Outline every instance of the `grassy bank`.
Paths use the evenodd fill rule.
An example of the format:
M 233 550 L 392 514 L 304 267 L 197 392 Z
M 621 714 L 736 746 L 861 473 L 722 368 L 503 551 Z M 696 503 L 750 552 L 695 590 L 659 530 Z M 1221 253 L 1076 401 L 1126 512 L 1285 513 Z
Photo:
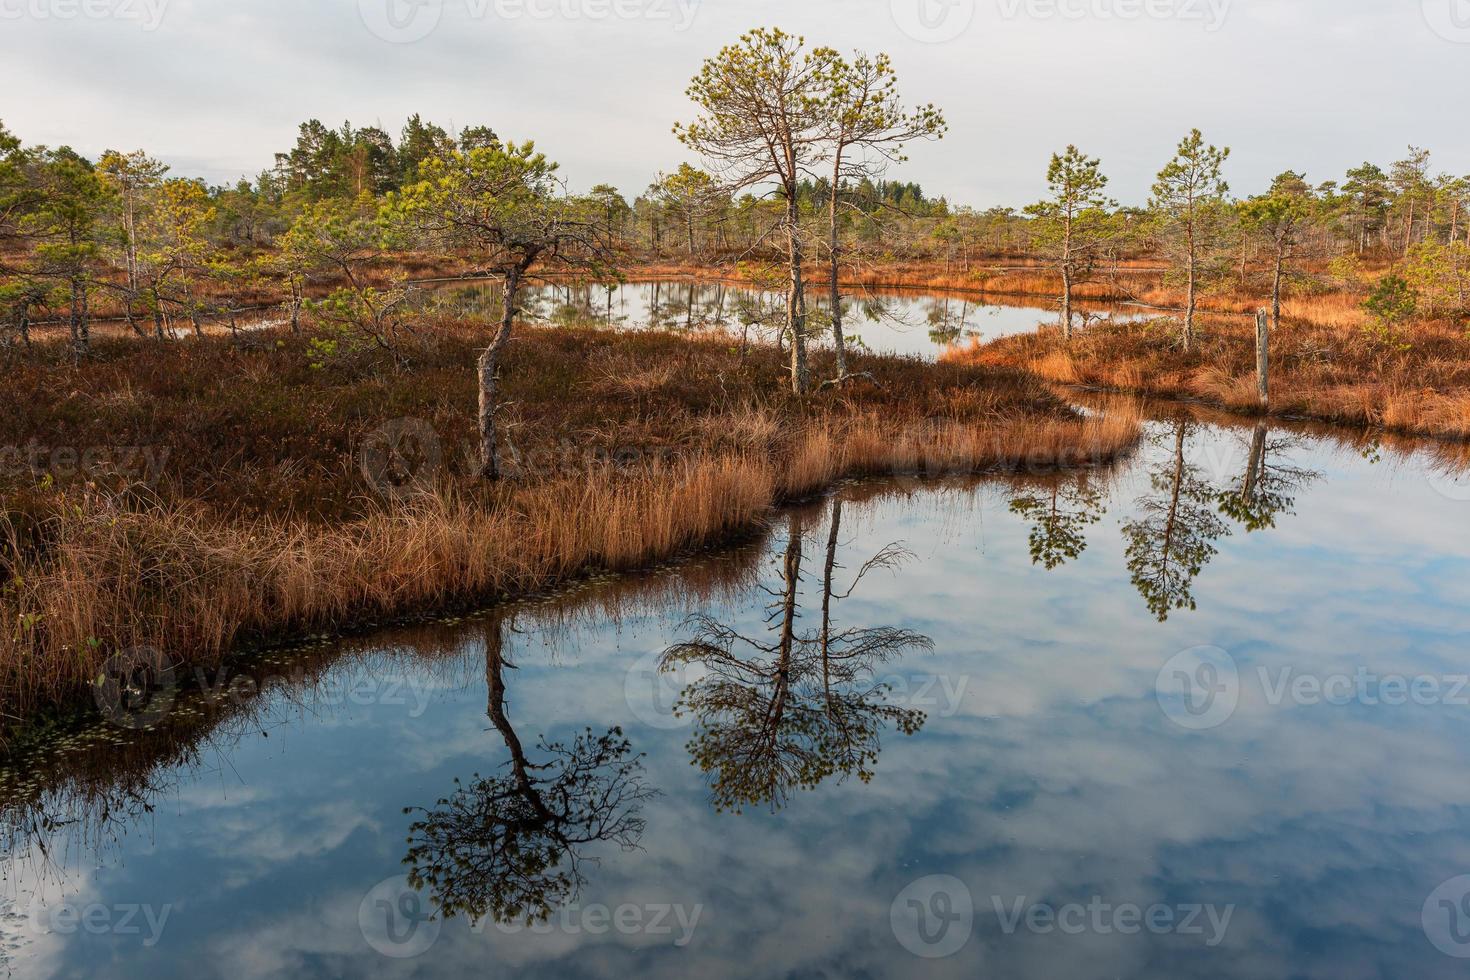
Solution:
M 1271 414 L 1377 427 L 1410 434 L 1459 439 L 1470 438 L 1470 333 L 1449 322 L 1417 322 L 1392 340 L 1349 328 L 1290 322 L 1271 339 Z M 1177 325 L 1168 320 L 1088 328 L 1066 345 L 1055 328 L 971 346 L 947 355 L 952 362 L 1029 372 L 1053 382 L 1195 400 L 1241 412 L 1260 414 L 1256 383 L 1254 323 L 1248 320 L 1212 319 L 1204 323 L 1197 347 L 1186 355 L 1177 344 Z
M 512 479 L 490 486 L 473 479 L 474 361 L 487 333 L 484 324 L 443 322 L 424 327 L 405 348 L 403 371 L 364 355 L 313 368 L 304 340 L 271 332 L 242 350 L 214 337 L 185 345 L 100 342 L 95 357 L 74 364 L 62 349 L 9 363 L 0 413 L 19 422 L 7 438 L 0 566 L 0 698 L 7 727 L 82 697 L 115 652 L 143 648 L 181 665 L 210 665 L 244 642 L 340 628 L 449 604 L 532 592 L 592 571 L 630 569 L 758 526 L 777 504 L 814 493 L 840 477 L 866 474 L 1031 469 L 1105 461 L 1131 447 L 1138 430 L 1131 418 L 1084 422 L 1032 378 L 1006 369 L 863 356 L 874 381 L 795 401 L 786 392 L 780 354 L 769 348 L 740 349 L 731 339 L 577 329 L 524 330 L 511 345 L 502 382 Z M 411 437 L 394 453 L 384 449 L 405 432 Z M 832 368 L 818 355 L 818 376 Z
M 1041 300 L 1055 307 L 1062 290 L 1060 274 L 1041 264 L 1002 259 L 974 263 L 968 270 L 942 263 L 887 262 L 844 267 L 840 277 L 845 288 L 897 288 L 976 293 L 997 298 Z M 1183 288 L 1166 281 L 1165 269 L 1156 262 L 1133 262 L 1098 271 L 1094 279 L 1073 286 L 1074 302 L 1102 304 L 1129 303 L 1162 311 L 1182 311 L 1187 297 Z M 1283 315 L 1289 320 L 1311 326 L 1357 329 L 1369 322 L 1358 290 L 1290 285 L 1283 296 Z M 647 262 L 631 268 L 632 278 L 683 277 L 754 284 L 756 266 Z M 1199 297 L 1199 310 L 1224 315 L 1251 315 L 1270 302 L 1269 283 L 1263 281 L 1250 287 L 1232 283 L 1207 290 Z M 818 293 L 825 288 L 823 280 L 812 283 Z

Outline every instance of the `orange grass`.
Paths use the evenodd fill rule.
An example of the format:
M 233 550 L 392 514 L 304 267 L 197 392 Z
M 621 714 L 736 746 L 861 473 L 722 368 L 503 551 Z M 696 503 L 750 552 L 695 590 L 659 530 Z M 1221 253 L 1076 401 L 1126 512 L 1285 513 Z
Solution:
M 86 478 L 10 488 L 0 527 L 0 618 L 13 626 L 0 633 L 0 729 L 84 696 L 105 661 L 117 651 L 147 647 L 183 666 L 214 665 L 243 643 L 342 628 L 438 607 L 535 592 L 595 571 L 631 569 L 759 527 L 777 505 L 808 496 L 848 476 L 1026 471 L 1106 462 L 1131 448 L 1139 433 L 1135 416 L 1085 420 L 1051 396 L 1039 382 L 1009 371 L 858 355 L 879 385 L 853 384 L 798 401 L 787 394 L 777 351 L 756 347 L 742 356 L 726 336 L 686 338 L 589 330 L 524 330 L 512 345 L 505 376 L 507 433 L 518 447 L 515 479 L 492 487 L 472 480 L 472 462 L 455 448 L 473 439 L 473 359 L 484 325 L 445 324 L 416 342 L 416 367 L 402 375 L 371 362 L 319 372 L 301 368 L 290 341 L 239 352 L 216 340 L 160 347 L 117 342 L 92 361 L 20 366 L 8 394 L 23 421 L 16 438 L 79 446 L 102 439 L 169 450 L 168 469 L 151 493 Z M 423 492 L 397 503 L 374 498 L 356 471 L 354 449 L 383 420 L 405 416 L 431 420 L 446 443 L 444 471 Z M 623 466 L 609 461 L 620 446 L 645 450 Z M 819 378 L 832 369 L 821 354 L 814 364 Z
M 1448 322 L 1424 322 L 1409 326 L 1397 340 L 1388 340 L 1343 327 L 1288 322 L 1272 339 L 1270 414 L 1305 417 L 1334 422 L 1369 425 L 1404 433 L 1456 439 L 1470 438 L 1470 334 Z M 1260 413 L 1255 374 L 1254 323 L 1248 320 L 1214 319 L 1203 322 L 1200 343 L 1187 355 L 1178 348 L 1176 325 L 1167 319 L 1128 325 L 1103 325 L 1088 329 L 1066 346 L 1054 328 L 960 349 L 944 355 L 955 362 L 1026 370 L 1049 381 L 1202 401 L 1239 412 Z

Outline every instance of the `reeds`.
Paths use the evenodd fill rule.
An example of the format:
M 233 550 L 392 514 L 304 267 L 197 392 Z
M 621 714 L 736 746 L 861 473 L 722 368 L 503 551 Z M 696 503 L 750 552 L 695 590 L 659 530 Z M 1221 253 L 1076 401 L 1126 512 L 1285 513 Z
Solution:
M 105 349 L 99 360 L 51 372 L 50 387 L 23 373 L 16 399 L 34 398 L 25 418 L 52 446 L 116 432 L 124 444 L 160 442 L 172 461 L 154 493 L 78 480 L 8 495 L 0 527 L 0 699 L 7 724 L 85 695 L 105 662 L 118 651 L 151 647 L 183 667 L 214 665 L 243 643 L 346 628 L 452 605 L 532 593 L 590 573 L 632 569 L 760 527 L 775 506 L 816 493 L 844 477 L 886 474 L 935 475 L 1103 464 L 1129 449 L 1139 436 L 1136 417 L 1080 418 L 1033 380 L 1011 372 L 862 355 L 862 365 L 880 384 L 856 383 L 798 402 L 785 393 L 777 352 L 759 347 L 741 355 L 723 338 L 674 338 L 585 330 L 526 330 L 507 368 L 508 431 L 522 449 L 518 478 L 491 487 L 456 469 L 455 435 L 472 436 L 474 330 L 457 324 L 424 341 L 419 366 L 401 377 L 366 365 L 334 376 L 293 369 L 290 346 L 221 354 L 208 340 L 185 351 Z M 446 467 L 421 493 L 395 502 L 367 494 L 353 465 L 353 450 L 381 416 L 430 418 L 446 441 Z M 580 452 L 543 467 L 530 462 L 571 436 Z M 657 448 L 622 463 L 600 449 Z
M 1287 322 L 1271 339 L 1271 413 L 1377 427 L 1403 433 L 1457 439 L 1470 438 L 1470 337 L 1453 323 L 1421 322 L 1405 327 L 1399 335 L 1384 337 L 1349 326 Z M 1211 319 L 1202 323 L 1200 342 L 1188 355 L 1178 347 L 1175 324 L 1163 319 L 1151 323 L 1095 326 L 1065 345 L 1055 329 L 1006 338 L 987 344 L 976 343 L 945 355 L 955 362 L 1025 370 L 1050 381 L 1175 398 L 1196 399 L 1239 412 L 1258 413 L 1253 324 L 1245 320 Z

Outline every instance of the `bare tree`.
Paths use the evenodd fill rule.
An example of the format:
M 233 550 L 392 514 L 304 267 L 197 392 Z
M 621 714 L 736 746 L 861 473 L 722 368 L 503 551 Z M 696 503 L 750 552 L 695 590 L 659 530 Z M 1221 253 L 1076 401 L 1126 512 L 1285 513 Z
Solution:
M 871 57 L 858 51 L 850 62 L 840 59 L 831 64 L 825 111 L 831 167 L 828 207 L 829 294 L 836 359 L 836 383 L 840 384 L 848 378 L 847 352 L 843 331 L 840 280 L 841 244 L 838 216 L 843 189 L 847 182 L 878 178 L 888 164 L 905 161 L 904 147 L 917 139 L 941 139 L 948 128 L 941 112 L 931 104 L 906 112 L 897 93 L 897 76 L 886 53 Z
M 799 193 L 802 180 L 811 176 L 827 154 L 826 104 L 833 66 L 840 60 L 836 52 L 826 47 L 804 52 L 805 40 L 776 29 L 755 29 L 705 63 L 687 91 L 702 113 L 693 123 L 675 125 L 677 138 L 702 155 L 730 192 L 772 185 L 785 206 L 779 226 L 785 240 L 788 271 L 786 330 L 791 342 L 792 391 L 800 396 L 808 392 L 807 319 L 804 273 L 805 252 L 800 224 Z
M 691 617 L 692 638 L 666 650 L 660 669 L 671 670 L 682 664 L 698 664 L 706 673 L 682 692 L 678 710 L 693 713 L 700 726 L 688 745 L 698 767 L 713 776 L 711 795 L 717 810 L 763 804 L 779 809 L 791 789 L 813 789 L 828 777 L 870 779 L 884 729 L 890 724 L 909 735 L 924 725 L 924 713 L 891 702 L 887 685 L 875 677 L 875 667 L 914 651 L 933 649 L 929 637 L 896 627 L 834 627 L 833 603 L 849 596 L 867 571 L 899 564 L 908 554 L 894 544 L 883 549 L 862 566 L 847 589 L 839 591 L 835 583 L 841 516 L 840 503 L 834 505 L 822 578 L 821 626 L 813 630 L 799 629 L 804 536 L 799 516 L 790 515 L 786 547 L 781 560 L 782 580 L 766 613 L 770 637 L 748 636 L 705 615 Z

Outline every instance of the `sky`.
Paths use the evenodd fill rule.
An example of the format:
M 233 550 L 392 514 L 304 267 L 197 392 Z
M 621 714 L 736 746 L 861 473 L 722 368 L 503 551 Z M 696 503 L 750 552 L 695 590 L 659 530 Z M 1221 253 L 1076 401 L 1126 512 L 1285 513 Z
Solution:
M 940 106 L 951 130 L 943 142 L 914 146 L 903 169 L 891 173 L 959 204 L 1021 206 L 1042 196 L 1048 156 L 1071 142 L 1102 161 L 1114 198 L 1142 204 L 1156 172 L 1191 127 L 1233 150 L 1227 175 L 1237 195 L 1259 192 L 1283 169 L 1304 170 L 1314 183 L 1334 178 L 1367 159 L 1387 166 L 1412 144 L 1432 150 L 1435 170 L 1470 175 L 1470 131 L 1463 104 L 1470 76 L 1470 0 L 0 0 L 0 120 L 28 143 L 67 144 L 86 154 L 142 148 L 172 165 L 174 174 L 223 183 L 267 168 L 305 119 L 381 126 L 395 134 L 414 111 L 449 127 L 488 124 L 504 138 L 531 139 L 558 162 L 573 191 L 608 181 L 632 196 L 661 171 L 695 159 L 672 136 L 672 125 L 694 115 L 684 90 L 703 60 L 753 26 L 778 26 L 817 44 L 891 54 L 907 100 Z

